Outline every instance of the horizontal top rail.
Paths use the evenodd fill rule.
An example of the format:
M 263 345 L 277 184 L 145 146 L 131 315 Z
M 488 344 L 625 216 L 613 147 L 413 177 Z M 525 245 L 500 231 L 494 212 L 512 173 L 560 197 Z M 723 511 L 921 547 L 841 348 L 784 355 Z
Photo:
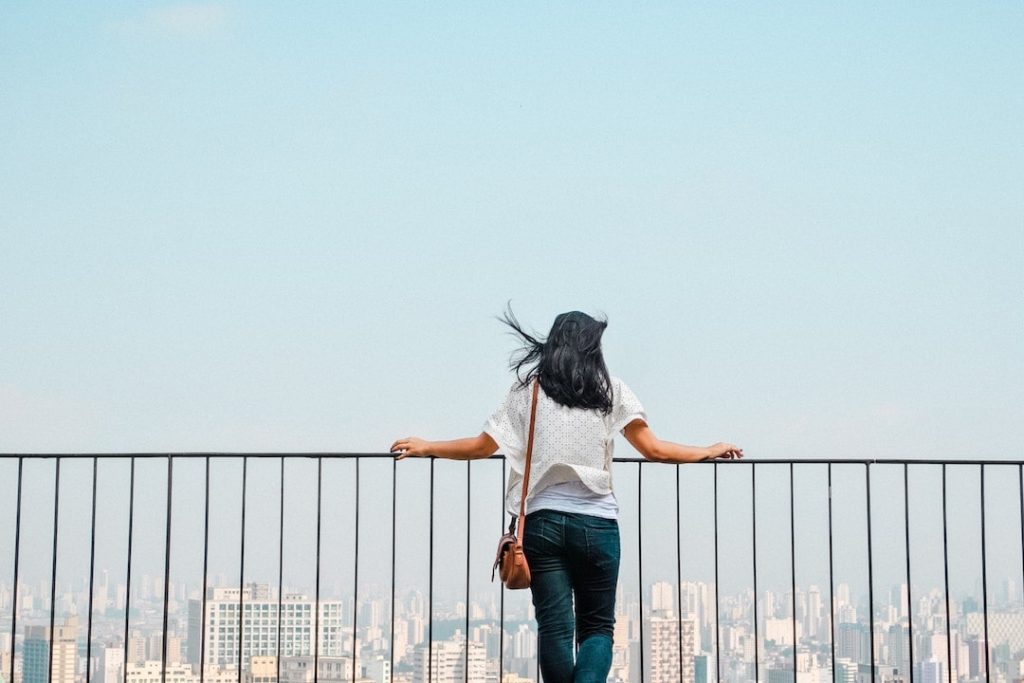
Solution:
M 209 452 L 82 452 L 46 453 L 0 453 L 0 459 L 24 458 L 29 459 L 68 458 L 181 458 L 215 458 L 219 457 L 234 458 L 280 458 L 375 459 L 394 458 L 395 454 L 378 452 L 246 452 L 213 451 Z M 689 465 L 762 463 L 767 464 L 852 464 L 928 465 L 1024 465 L 1024 460 L 1001 459 L 997 460 L 990 459 L 898 458 L 744 458 L 737 460 L 724 459 L 682 463 Z M 613 462 L 647 464 L 673 464 L 650 460 L 640 457 L 614 457 Z M 506 459 L 504 454 L 496 454 L 483 459 Z M 421 456 L 426 459 L 443 459 L 436 456 Z

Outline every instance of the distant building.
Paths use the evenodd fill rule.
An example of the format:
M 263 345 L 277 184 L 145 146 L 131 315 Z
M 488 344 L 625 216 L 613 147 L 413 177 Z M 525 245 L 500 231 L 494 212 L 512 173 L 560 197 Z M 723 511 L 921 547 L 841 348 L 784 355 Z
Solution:
M 651 587 L 651 609 L 655 612 L 662 612 L 669 616 L 673 614 L 676 610 L 673 587 L 669 582 L 662 581 L 654 583 Z
M 923 683 L 946 683 L 945 662 L 934 658 L 931 658 L 920 662 L 920 677 L 916 679 Z
M 644 642 L 644 661 L 649 664 L 649 671 L 645 671 L 645 683 L 695 683 L 694 665 L 695 645 L 695 634 L 697 630 L 697 622 L 695 618 L 679 619 L 663 612 L 647 619 L 644 624 L 645 635 Z
M 767 671 L 767 683 L 794 683 L 794 673 L 792 668 L 769 668 Z
M 835 663 L 835 668 L 833 677 L 834 683 L 857 683 L 858 675 L 858 664 L 847 658 L 841 658 L 837 657 Z
M 391 683 L 392 679 L 391 672 L 391 668 L 389 659 L 381 655 L 376 656 L 363 659 L 363 672 L 366 678 L 373 683 Z
M 142 663 L 135 663 L 129 662 L 126 668 L 126 683 L 195 683 L 199 677 L 193 673 L 191 665 L 187 664 L 168 664 L 163 668 L 161 660 L 149 660 Z
M 788 618 L 768 618 L 764 620 L 765 632 L 763 638 L 764 641 L 774 641 L 777 646 L 793 645 L 793 636 L 794 624 L 792 620 Z M 795 622 L 797 638 L 799 640 L 802 635 L 802 626 L 800 622 Z
M 245 673 L 244 679 L 245 683 L 277 683 L 277 656 L 255 656 L 251 658 L 248 669 Z
M 225 666 L 238 662 L 241 635 L 241 660 L 245 669 L 251 658 L 278 655 L 278 631 L 281 639 L 280 653 L 283 658 L 314 655 L 313 642 L 317 626 L 314 615 L 315 603 L 304 594 L 283 595 L 279 620 L 277 599 L 271 597 L 269 589 L 265 584 L 252 584 L 244 588 L 240 596 L 238 588 L 214 588 L 209 590 L 206 602 L 205 631 L 203 636 L 202 600 L 189 600 L 188 661 L 197 667 L 202 651 L 205 665 Z M 321 600 L 319 604 L 319 657 L 338 657 L 351 652 L 351 621 L 343 618 L 343 603 L 338 600 Z M 238 615 L 241 599 L 245 619 L 244 630 L 240 635 Z
M 316 667 L 317 671 L 316 680 L 328 683 L 351 683 L 353 670 L 351 656 L 343 656 L 335 657 L 317 656 L 316 661 Z M 314 683 L 314 656 L 309 656 L 282 658 L 280 683 Z M 365 679 L 357 674 L 356 683 L 368 683 Z
M 844 658 L 854 661 L 868 661 L 870 648 L 868 627 L 864 624 L 846 623 L 838 623 L 836 631 L 836 658 Z
M 461 683 L 466 680 L 473 681 L 484 680 L 486 672 L 486 656 L 483 643 L 469 642 L 457 636 L 454 640 L 435 641 L 429 649 L 426 645 L 417 646 L 414 651 L 413 666 L 414 664 L 413 683 Z
M 124 648 L 111 644 L 107 644 L 100 653 L 98 669 L 95 677 L 96 683 L 120 683 L 123 679 L 124 653 Z
M 820 638 L 822 635 L 821 602 L 821 595 L 818 586 L 812 585 L 808 592 L 807 631 L 807 635 L 812 638 Z
M 23 650 L 23 683 L 75 683 L 75 673 L 77 650 L 78 625 L 76 615 L 67 619 L 64 625 L 55 625 L 51 651 L 50 630 L 48 626 L 30 626 L 26 628 Z
M 699 655 L 694 657 L 694 683 L 708 683 L 708 659 L 707 655 Z

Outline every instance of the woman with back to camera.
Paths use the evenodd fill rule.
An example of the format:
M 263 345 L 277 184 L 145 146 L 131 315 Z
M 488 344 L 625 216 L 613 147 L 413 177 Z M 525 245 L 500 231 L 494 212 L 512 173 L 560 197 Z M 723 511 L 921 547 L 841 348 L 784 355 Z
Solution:
M 650 429 L 641 402 L 622 381 L 608 373 L 600 344 L 607 322 L 576 311 L 558 314 L 546 339 L 540 340 L 526 333 L 509 309 L 501 319 L 525 344 L 511 362 L 517 377 L 501 406 L 489 418 L 478 436 L 448 441 L 428 441 L 415 437 L 400 439 L 390 447 L 399 459 L 412 456 L 432 456 L 461 460 L 487 458 L 500 448 L 509 461 L 511 473 L 505 500 L 510 514 L 518 514 L 531 407 L 531 383 L 539 381 L 530 476 L 522 544 L 530 569 L 532 598 L 538 625 L 538 661 L 545 683 L 605 683 L 611 666 L 616 591 L 620 556 L 617 500 L 612 490 L 611 469 L 614 434 L 619 430 L 644 457 L 657 462 L 682 463 L 713 459 L 742 457 L 742 449 L 725 442 L 706 447 L 687 446 L 658 439 Z M 574 655 L 573 635 L 579 650 Z

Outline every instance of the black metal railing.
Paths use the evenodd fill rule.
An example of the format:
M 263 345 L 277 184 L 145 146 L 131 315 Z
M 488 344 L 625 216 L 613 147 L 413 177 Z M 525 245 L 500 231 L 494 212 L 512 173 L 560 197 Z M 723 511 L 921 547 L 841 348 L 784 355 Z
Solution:
M 126 592 L 123 672 L 127 672 L 132 574 L 132 544 L 135 533 L 136 462 L 157 460 L 166 463 L 166 514 L 164 528 L 161 670 L 164 681 L 168 662 L 168 602 L 170 587 L 175 462 L 204 461 L 203 562 L 199 682 L 203 681 L 206 659 L 207 604 L 210 539 L 210 460 L 240 461 L 241 467 L 241 531 L 239 543 L 237 662 L 239 681 L 243 670 L 246 510 L 249 460 L 279 459 L 280 509 L 278 519 L 278 590 L 276 680 L 281 676 L 282 613 L 286 475 L 288 463 L 300 460 L 316 462 L 316 558 L 313 639 L 313 681 L 319 677 L 321 577 L 321 532 L 324 460 L 354 460 L 352 622 L 351 681 L 359 680 L 358 651 L 360 506 L 360 462 L 391 459 L 391 540 L 389 670 L 394 671 L 398 490 L 398 466 L 390 454 L 370 453 L 137 453 L 133 454 L 0 454 L 0 463 L 17 466 L 13 547 L 0 562 L 11 562 L 14 587 L 9 617 L 11 645 L 6 682 L 14 683 L 19 631 L 19 574 L 25 554 L 50 553 L 49 635 L 53 638 L 56 612 L 62 463 L 92 459 L 88 608 L 84 682 L 92 683 L 93 597 L 95 583 L 98 463 L 110 460 L 129 460 L 127 525 Z M 1019 508 L 1014 511 L 1013 524 L 1020 524 L 1021 554 L 1024 559 L 1024 462 L 995 460 L 811 459 L 805 460 L 723 461 L 693 464 L 713 468 L 714 642 L 715 680 L 722 682 L 719 576 L 719 472 L 720 468 L 750 468 L 750 488 L 754 650 L 753 680 L 766 680 L 761 663 L 758 602 L 757 472 L 765 468 L 788 468 L 790 593 L 793 682 L 798 678 L 796 523 L 794 477 L 795 467 L 825 467 L 828 491 L 829 665 L 836 677 L 836 615 L 833 531 L 833 467 L 864 467 L 865 517 L 867 535 L 868 657 L 872 683 L 877 679 L 873 533 L 872 471 L 881 468 L 902 469 L 902 522 L 907 600 L 907 622 L 910 669 L 904 680 L 914 683 L 914 608 L 911 577 L 910 470 L 936 467 L 941 470 L 942 540 L 945 614 L 946 678 L 953 683 L 953 658 L 950 604 L 947 469 L 965 467 L 979 470 L 981 578 L 986 683 L 990 683 L 992 648 L 989 638 L 989 608 L 986 533 L 986 471 L 1015 469 Z M 678 650 L 680 681 L 684 656 L 683 627 L 680 467 L 630 458 L 615 458 L 616 471 L 636 466 L 637 581 L 640 619 L 644 619 L 643 474 L 649 468 L 675 473 L 676 577 Z M 38 460 L 53 461 L 53 533 L 50 544 L 26 543 L 22 537 L 24 463 Z M 497 501 L 506 485 L 506 463 L 500 455 L 485 461 L 466 462 L 465 677 L 469 681 L 471 525 L 475 517 L 471 507 L 472 473 L 475 468 L 501 467 L 502 491 L 492 491 Z M 427 558 L 427 679 L 433 680 L 435 549 L 435 459 L 429 459 L 429 533 Z M 499 679 L 505 670 L 505 593 L 500 590 L 498 664 Z M 639 628 L 639 677 L 645 682 L 644 627 Z M 50 647 L 47 681 L 53 681 L 53 651 Z M 478 550 L 485 558 L 491 548 Z

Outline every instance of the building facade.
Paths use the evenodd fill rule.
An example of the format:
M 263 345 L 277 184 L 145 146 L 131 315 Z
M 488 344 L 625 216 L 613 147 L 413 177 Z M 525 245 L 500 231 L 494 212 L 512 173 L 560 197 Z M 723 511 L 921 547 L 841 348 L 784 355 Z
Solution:
M 238 588 L 209 588 L 205 609 L 205 632 L 203 628 L 202 600 L 189 600 L 188 661 L 197 666 L 202 655 L 204 665 L 224 666 L 241 660 L 245 669 L 252 657 L 278 656 L 278 634 L 280 630 L 280 655 L 284 657 L 313 656 L 315 632 L 319 631 L 318 654 L 322 657 L 338 657 L 352 652 L 352 623 L 343 617 L 343 603 L 338 600 L 320 600 L 318 625 L 316 621 L 314 601 L 303 594 L 285 594 L 279 604 L 266 586 L 254 584 L 244 588 L 240 596 Z M 240 626 L 238 617 L 240 602 L 245 623 Z

